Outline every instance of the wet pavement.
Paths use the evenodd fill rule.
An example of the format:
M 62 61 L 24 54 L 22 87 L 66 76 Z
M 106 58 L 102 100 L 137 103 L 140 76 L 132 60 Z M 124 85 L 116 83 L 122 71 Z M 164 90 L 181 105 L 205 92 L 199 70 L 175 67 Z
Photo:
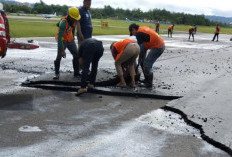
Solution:
M 112 96 L 101 93 L 91 92 L 75 98 L 75 90 L 79 89 L 77 85 L 61 84 L 62 88 L 69 87 L 73 90 L 44 90 L 40 88 L 32 88 L 21 86 L 22 83 L 43 78 L 49 78 L 53 72 L 53 61 L 56 56 L 56 44 L 53 38 L 32 38 L 39 42 L 40 48 L 32 51 L 9 49 L 7 56 L 0 61 L 0 74 L 1 78 L 0 87 L 0 156 L 6 157 L 55 156 L 146 156 L 168 157 L 196 156 L 231 156 L 232 141 L 231 128 L 231 90 L 232 44 L 229 40 L 230 36 L 220 35 L 219 42 L 211 42 L 212 34 L 197 34 L 195 38 L 196 42 L 187 41 L 188 34 L 174 34 L 172 39 L 163 34 L 167 49 L 154 65 L 154 87 L 151 92 L 140 92 L 147 95 L 152 93 L 167 96 L 176 96 L 181 98 L 173 100 L 134 96 Z M 99 66 L 100 71 L 115 72 L 113 61 L 109 48 L 112 41 L 122 39 L 129 36 L 96 36 L 103 41 L 105 49 L 104 55 L 100 61 Z M 72 75 L 71 54 L 67 51 L 67 58 L 61 61 L 61 79 L 76 82 Z M 122 94 L 135 89 L 117 89 Z M 106 89 L 99 85 L 99 91 L 106 91 L 113 88 L 106 87 Z M 53 87 L 58 85 L 52 83 L 48 84 Z

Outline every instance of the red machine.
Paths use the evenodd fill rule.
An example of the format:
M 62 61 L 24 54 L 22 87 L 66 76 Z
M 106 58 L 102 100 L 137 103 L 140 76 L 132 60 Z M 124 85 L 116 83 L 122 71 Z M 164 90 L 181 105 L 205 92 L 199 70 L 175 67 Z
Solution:
M 8 20 L 4 11 L 0 10 L 0 55 L 2 58 L 5 57 L 7 49 L 7 45 L 10 41 L 9 31 L 9 27 Z
M 9 25 L 7 17 L 4 11 L 0 9 L 0 57 L 4 58 L 6 54 L 7 50 L 7 48 L 11 48 L 22 49 L 29 50 L 39 48 L 39 46 L 29 42 L 28 40 L 28 43 L 11 42 L 10 42 Z
M 22 49 L 29 50 L 39 48 L 39 47 L 40 46 L 36 45 L 29 43 L 22 43 L 14 42 L 10 42 L 7 47 L 9 48 Z

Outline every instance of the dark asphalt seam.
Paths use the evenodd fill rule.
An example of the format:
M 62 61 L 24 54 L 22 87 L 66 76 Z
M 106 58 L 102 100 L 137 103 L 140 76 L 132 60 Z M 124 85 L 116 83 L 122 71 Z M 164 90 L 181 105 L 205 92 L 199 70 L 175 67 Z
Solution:
M 149 98 L 165 100 L 171 100 L 181 98 L 180 96 L 171 96 L 167 95 L 149 94 L 139 93 L 130 92 L 112 91 L 107 91 L 99 89 L 92 89 L 87 91 L 89 92 L 87 93 L 99 94 L 113 96 L 123 96 L 127 97 L 144 98 Z M 49 84 L 44 85 L 38 84 L 25 84 L 25 83 L 21 85 L 25 87 L 39 88 L 49 90 L 65 91 L 70 92 L 77 92 L 79 88 L 72 86 L 74 87 L 68 86 L 70 87 L 66 86 L 48 85 Z
M 165 106 L 160 108 L 162 109 L 176 113 L 180 115 L 181 115 L 181 116 L 187 124 L 199 130 L 201 135 L 201 138 L 210 144 L 226 152 L 227 153 L 231 156 L 232 156 L 232 149 L 229 147 L 217 141 L 216 141 L 205 134 L 204 129 L 203 131 L 202 125 L 200 125 L 188 119 L 188 117 L 185 113 L 178 109 L 168 106 Z

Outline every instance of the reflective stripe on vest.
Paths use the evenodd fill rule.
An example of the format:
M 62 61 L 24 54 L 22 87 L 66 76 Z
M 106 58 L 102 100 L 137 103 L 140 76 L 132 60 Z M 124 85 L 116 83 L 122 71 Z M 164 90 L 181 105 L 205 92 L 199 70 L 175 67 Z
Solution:
M 131 39 L 127 38 L 128 39 L 121 40 L 117 42 L 112 46 L 115 47 L 116 51 L 117 49 L 118 54 L 116 56 L 115 61 L 117 61 L 121 56 L 124 50 L 129 43 L 135 43 L 135 41 Z
M 138 32 L 141 32 L 149 35 L 150 37 L 150 41 L 148 42 L 143 42 L 143 45 L 145 49 L 160 48 L 164 46 L 165 46 L 164 40 L 152 29 L 146 26 L 141 26 L 140 28 L 139 26 Z

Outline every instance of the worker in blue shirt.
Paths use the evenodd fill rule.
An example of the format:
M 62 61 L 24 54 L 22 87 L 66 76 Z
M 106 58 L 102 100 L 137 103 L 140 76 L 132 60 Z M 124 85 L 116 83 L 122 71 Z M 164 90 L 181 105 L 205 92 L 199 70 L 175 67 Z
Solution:
M 78 44 L 79 44 L 84 40 L 90 38 L 92 38 L 92 32 L 93 30 L 91 18 L 91 14 L 89 10 L 91 5 L 91 0 L 83 0 L 83 6 L 82 6 L 78 8 L 80 13 L 81 18 L 80 22 L 81 23 L 77 25 L 77 30 L 80 30 L 77 32 Z

